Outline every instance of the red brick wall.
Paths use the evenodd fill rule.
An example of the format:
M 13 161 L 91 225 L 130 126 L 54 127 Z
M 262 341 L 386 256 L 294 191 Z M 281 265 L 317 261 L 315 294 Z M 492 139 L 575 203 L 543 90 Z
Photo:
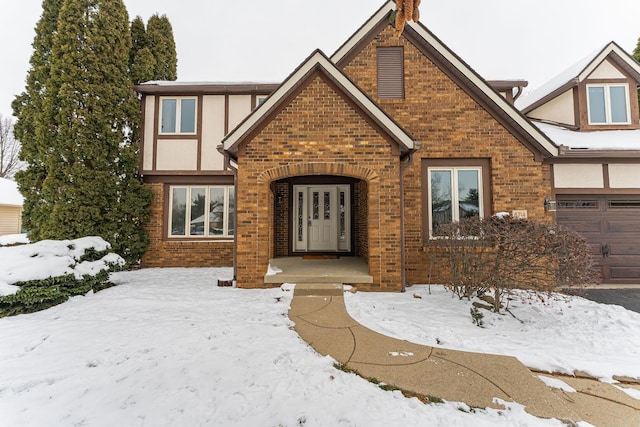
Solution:
M 400 252 L 396 244 L 399 240 L 398 194 L 399 176 L 399 158 L 392 154 L 391 145 L 382 137 L 338 94 L 322 78 L 317 77 L 280 112 L 258 135 L 246 143 L 245 154 L 239 156 L 238 193 L 238 287 L 261 287 L 270 255 L 274 253 L 274 227 L 271 220 L 275 209 L 269 184 L 283 178 L 306 175 L 335 175 L 359 178 L 367 182 L 368 192 L 368 209 L 360 211 L 367 216 L 367 236 L 370 274 L 374 277 L 374 290 L 400 289 Z
M 527 149 L 497 121 L 404 37 L 395 38 L 390 25 L 343 69 L 355 82 L 382 106 L 392 117 L 422 144 L 412 164 L 405 172 L 405 203 L 407 274 L 407 283 L 426 283 L 429 273 L 429 258 L 423 250 L 422 205 L 421 158 L 489 158 L 491 166 L 491 213 L 518 209 L 526 209 L 530 218 L 546 218 L 543 206 L 544 197 L 550 195 L 550 174 L 549 167 L 533 160 L 533 154 Z M 376 50 L 377 46 L 404 46 L 405 84 L 405 100 L 376 99 Z M 441 280 L 436 267 L 434 280 Z
M 166 230 L 164 224 L 164 185 L 159 183 L 147 184 L 152 190 L 154 196 L 151 208 L 151 216 L 149 222 L 145 225 L 150 241 L 141 262 L 141 267 L 216 267 L 220 266 L 229 267 L 233 265 L 233 242 L 171 241 L 166 240 Z

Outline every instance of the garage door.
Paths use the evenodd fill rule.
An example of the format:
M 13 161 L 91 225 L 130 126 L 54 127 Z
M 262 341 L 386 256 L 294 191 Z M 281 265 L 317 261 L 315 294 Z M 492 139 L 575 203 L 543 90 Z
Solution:
M 557 219 L 558 223 L 565 225 L 574 229 L 584 236 L 590 247 L 590 251 L 601 271 L 603 283 L 624 284 L 640 284 L 640 196 L 558 196 Z

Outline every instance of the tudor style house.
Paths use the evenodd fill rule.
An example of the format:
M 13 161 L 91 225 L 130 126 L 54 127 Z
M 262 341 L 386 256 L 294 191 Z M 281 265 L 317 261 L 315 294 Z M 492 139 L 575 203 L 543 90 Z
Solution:
M 147 226 L 151 241 L 141 263 L 145 266 L 234 266 L 238 287 L 262 287 L 278 281 L 267 275 L 271 263 L 279 259 L 318 255 L 358 259 L 366 266 L 367 278 L 352 284 L 371 290 L 401 290 L 407 284 L 441 280 L 447 272 L 438 264 L 431 266 L 426 248 L 440 244 L 433 226 L 472 215 L 489 216 L 503 211 L 542 220 L 559 220 L 587 231 L 597 222 L 617 208 L 627 214 L 639 208 L 640 180 L 628 178 L 637 171 L 638 150 L 613 155 L 609 149 L 586 150 L 555 139 L 555 131 L 581 136 L 607 129 L 636 129 L 639 124 L 636 87 L 640 79 L 640 66 L 614 44 L 614 51 L 593 59 L 572 77 L 547 91 L 520 97 L 522 113 L 512 104 L 527 84 L 523 81 L 486 81 L 420 23 L 409 22 L 398 39 L 388 19 L 396 4 L 389 0 L 330 57 L 316 50 L 281 84 L 226 84 L 150 82 L 135 86 L 142 97 L 143 123 L 141 174 L 154 193 L 151 220 Z M 622 273 L 611 265 L 621 247 L 613 240 L 603 241 L 609 256 L 602 262 L 604 278 L 612 280 L 640 279 L 640 271 L 635 270 L 640 252 L 637 238 L 626 243 L 632 262 Z M 626 118 L 617 103 L 625 96 Z M 590 220 L 580 220 L 590 207 L 594 213 Z M 628 226 L 637 233 L 639 218 Z M 597 168 L 601 181 L 591 176 Z M 557 200 L 558 212 L 550 209 Z M 603 208 L 612 200 L 614 208 Z

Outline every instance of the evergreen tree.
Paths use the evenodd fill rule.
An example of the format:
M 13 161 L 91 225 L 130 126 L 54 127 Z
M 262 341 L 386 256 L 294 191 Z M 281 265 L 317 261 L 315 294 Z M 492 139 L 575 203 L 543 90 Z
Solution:
M 48 92 L 47 83 L 50 73 L 50 64 L 53 42 L 56 32 L 59 11 L 63 0 L 43 0 L 42 6 L 43 11 L 35 29 L 36 33 L 32 45 L 34 50 L 30 60 L 30 67 L 26 80 L 26 87 L 24 92 L 15 98 L 12 104 L 14 114 L 18 119 L 14 127 L 14 137 L 21 142 L 20 159 L 27 162 L 26 169 L 18 172 L 15 178 L 24 197 L 23 214 L 23 224 L 30 232 L 31 239 L 38 240 L 42 238 L 38 224 L 45 220 L 52 206 L 41 195 L 43 183 L 47 174 L 47 164 L 49 153 L 49 141 L 51 137 L 55 133 L 56 127 L 52 117 L 44 115 L 44 97 Z
M 134 60 L 137 53 L 146 46 L 146 31 L 144 22 L 142 18 L 138 15 L 131 23 L 131 35 L 132 43 L 130 55 L 130 67 L 134 62 Z
M 154 80 L 167 80 L 172 81 L 177 79 L 177 61 L 176 48 L 171 24 L 165 14 L 162 16 L 155 14 L 148 20 L 145 40 L 146 38 L 146 45 L 150 50 L 156 62 L 154 76 Z
M 53 42 L 49 76 L 44 94 L 43 113 L 45 120 L 52 119 L 56 130 L 48 135 L 49 151 L 46 161 L 46 175 L 39 196 L 49 208 L 48 215 L 32 222 L 31 232 L 39 238 L 70 239 L 88 235 L 97 235 L 112 243 L 114 250 L 130 262 L 137 260 L 144 250 L 146 235 L 141 225 L 147 218 L 151 196 L 149 190 L 139 181 L 137 147 L 131 139 L 132 118 L 139 116 L 139 109 L 129 72 L 129 58 L 131 43 L 128 15 L 122 0 L 64 0 L 59 13 L 57 30 Z

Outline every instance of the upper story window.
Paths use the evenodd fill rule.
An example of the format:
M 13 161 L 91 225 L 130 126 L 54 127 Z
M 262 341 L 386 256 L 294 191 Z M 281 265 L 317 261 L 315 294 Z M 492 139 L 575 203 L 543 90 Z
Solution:
M 604 124 L 602 125 L 615 124 L 630 124 L 628 84 L 589 84 L 587 88 L 588 110 L 589 124 L 595 125 Z
M 234 217 L 235 205 L 235 195 L 233 186 L 172 186 L 170 192 L 169 237 L 232 237 L 235 233 Z
M 197 102 L 195 97 L 183 97 L 179 98 L 161 98 L 161 107 L 160 134 L 192 134 L 196 133 L 196 111 Z
M 377 82 L 378 98 L 389 99 L 404 99 L 404 72 L 403 47 L 377 47 Z

